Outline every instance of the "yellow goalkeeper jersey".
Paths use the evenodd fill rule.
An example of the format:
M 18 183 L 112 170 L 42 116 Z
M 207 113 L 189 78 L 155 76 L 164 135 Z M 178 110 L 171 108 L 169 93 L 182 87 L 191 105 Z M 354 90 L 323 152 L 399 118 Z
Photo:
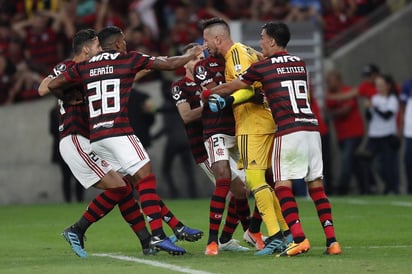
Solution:
M 236 135 L 265 134 L 275 133 L 275 124 L 270 109 L 263 104 L 259 104 L 248 102 L 233 105 L 233 110 L 236 123 Z M 254 49 L 239 43 L 234 43 L 225 56 L 226 63 L 225 76 L 226 83 L 235 79 L 248 69 L 250 65 L 258 60 L 256 52 Z M 254 82 L 254 88 L 261 88 L 262 84 L 259 82 Z M 245 90 L 239 90 L 235 92 L 245 92 Z

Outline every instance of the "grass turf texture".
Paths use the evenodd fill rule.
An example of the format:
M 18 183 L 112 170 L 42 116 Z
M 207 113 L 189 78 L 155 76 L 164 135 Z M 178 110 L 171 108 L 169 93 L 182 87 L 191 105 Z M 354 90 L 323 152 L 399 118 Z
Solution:
M 176 258 L 163 252 L 154 257 L 143 256 L 139 242 L 128 226 L 123 220 L 117 208 L 100 221 L 89 228 L 85 244 L 89 257 L 85 259 L 77 258 L 60 234 L 63 229 L 77 220 L 87 204 L 59 204 L 20 206 L 0 206 L 0 273 L 157 273 L 194 273 L 199 270 L 208 273 L 411 273 L 412 225 L 412 196 L 368 197 L 355 197 L 331 197 L 337 235 L 342 247 L 343 254 L 339 256 L 323 256 L 325 240 L 312 202 L 306 199 L 298 199 L 303 227 L 313 248 L 306 254 L 293 258 L 276 258 L 272 256 L 254 256 L 253 251 L 242 253 L 225 252 L 221 251 L 218 256 L 207 257 L 203 255 L 207 240 L 209 200 L 187 200 L 165 201 L 174 213 L 186 224 L 192 227 L 203 229 L 205 236 L 196 243 L 178 242 L 179 245 L 187 249 L 188 254 Z M 113 258 L 97 256 L 93 254 L 111 254 L 127 256 L 142 260 L 177 266 L 177 270 L 167 266 L 160 267 L 132 261 L 125 261 Z M 242 239 L 242 233 L 239 225 L 234 237 L 246 246 Z M 165 226 L 166 231 L 170 236 L 171 230 Z

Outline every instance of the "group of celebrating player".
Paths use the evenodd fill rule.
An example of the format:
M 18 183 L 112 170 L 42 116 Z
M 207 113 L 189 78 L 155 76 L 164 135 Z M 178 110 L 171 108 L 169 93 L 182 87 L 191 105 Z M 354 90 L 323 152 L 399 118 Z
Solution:
M 183 255 L 186 251 L 175 244 L 175 238 L 166 236 L 162 227 L 163 220 L 171 227 L 178 240 L 198 241 L 204 232 L 186 226 L 176 218 L 156 193 L 156 177 L 152 174 L 149 156 L 129 125 L 127 103 L 136 74 L 150 70 L 173 70 L 185 65 L 186 76 L 171 85 L 171 95 L 185 124 L 194 158 L 216 186 L 210 201 L 209 234 L 205 255 L 217 255 L 220 250 L 239 251 L 249 250 L 232 237 L 239 221 L 244 231 L 244 239 L 256 247 L 256 255 L 294 256 L 309 251 L 310 244 L 301 227 L 298 209 L 292 190 L 292 179 L 305 179 L 326 237 L 326 254 L 341 254 L 341 248 L 335 237 L 331 207 L 322 185 L 322 153 L 317 121 L 309 106 L 306 65 L 301 59 L 286 52 L 291 33 L 284 23 L 271 22 L 264 25 L 261 34 L 262 54 L 244 45 L 232 41 L 228 24 L 218 17 L 204 21 L 203 30 L 204 45 L 190 44 L 185 47 L 183 55 L 171 57 L 154 57 L 135 52 L 127 52 L 123 32 L 118 27 L 106 27 L 97 34 L 92 30 L 80 30 L 73 39 L 74 58 L 57 65 L 51 75 L 44 79 L 39 89 L 40 94 L 51 92 L 60 99 L 60 152 L 75 176 L 85 188 L 93 186 L 104 190 L 89 205 L 78 222 L 63 231 L 63 235 L 77 256 L 86 257 L 83 240 L 87 228 L 104 216 L 117 204 L 123 216 L 141 241 L 144 255 L 152 255 L 161 249 L 175 255 Z M 248 202 L 248 189 L 252 192 L 256 202 L 252 218 Z M 218 236 L 227 198 L 228 210 L 221 236 Z M 146 229 L 145 221 L 133 192 L 134 188 L 152 233 Z M 262 220 L 266 225 L 268 237 L 263 237 L 259 227 Z M 204 48 L 210 55 L 205 59 Z

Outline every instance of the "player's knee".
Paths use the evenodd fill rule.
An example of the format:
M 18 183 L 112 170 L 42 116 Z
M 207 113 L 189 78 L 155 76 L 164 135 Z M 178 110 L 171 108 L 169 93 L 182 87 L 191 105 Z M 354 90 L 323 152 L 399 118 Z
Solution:
M 265 180 L 265 170 L 252 170 L 248 169 L 245 171 L 246 175 L 246 183 L 247 185 L 252 191 L 263 186 L 266 186 L 267 184 Z
M 219 161 L 212 164 L 212 170 L 216 179 L 227 178 L 231 178 L 231 172 L 230 167 L 228 163 L 228 161 L 222 161 Z

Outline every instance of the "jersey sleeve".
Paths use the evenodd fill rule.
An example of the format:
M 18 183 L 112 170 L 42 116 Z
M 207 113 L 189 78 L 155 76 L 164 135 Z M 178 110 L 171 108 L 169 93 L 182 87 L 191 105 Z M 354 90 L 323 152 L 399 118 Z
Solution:
M 66 81 L 73 83 L 81 83 L 81 77 L 78 66 L 79 65 L 75 64 L 67 70 L 62 73 Z
M 177 82 L 172 83 L 170 90 L 172 98 L 176 105 L 177 106 L 182 103 L 187 102 L 187 99 L 186 94 L 182 88 L 181 83 L 180 81 L 175 81 Z
M 153 64 L 155 60 L 155 57 L 148 55 L 140 53 L 140 52 L 135 51 L 133 52 L 129 52 L 132 54 L 131 59 L 132 57 L 132 62 L 131 62 L 133 65 L 132 70 L 135 72 L 145 69 L 151 69 Z
M 194 79 L 196 83 L 197 84 L 203 87 L 204 87 L 213 82 L 214 81 L 213 76 L 210 70 L 206 65 L 205 62 L 200 61 L 200 62 L 197 63 L 194 68 Z
M 256 63 L 254 63 L 242 74 L 239 77 L 240 80 L 245 83 L 249 85 L 251 85 L 255 82 L 263 80 L 263 78 L 261 74 L 259 72 L 256 67 Z

